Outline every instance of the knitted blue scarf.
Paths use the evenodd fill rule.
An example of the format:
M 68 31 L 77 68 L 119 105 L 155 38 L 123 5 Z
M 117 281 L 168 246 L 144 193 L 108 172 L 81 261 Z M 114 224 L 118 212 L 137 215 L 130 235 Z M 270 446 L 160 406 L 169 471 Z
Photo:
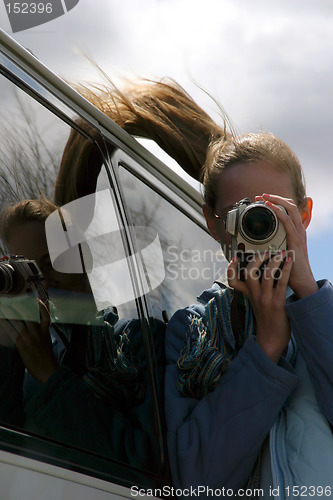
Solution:
M 193 316 L 187 335 L 185 349 L 178 361 L 179 374 L 177 384 L 177 388 L 182 395 L 200 399 L 214 389 L 222 375 L 247 338 L 255 333 L 253 312 L 249 300 L 240 293 L 235 293 L 231 288 L 221 288 L 216 293 L 214 297 L 206 304 L 203 316 L 199 318 Z M 232 316 L 232 305 L 237 313 Z

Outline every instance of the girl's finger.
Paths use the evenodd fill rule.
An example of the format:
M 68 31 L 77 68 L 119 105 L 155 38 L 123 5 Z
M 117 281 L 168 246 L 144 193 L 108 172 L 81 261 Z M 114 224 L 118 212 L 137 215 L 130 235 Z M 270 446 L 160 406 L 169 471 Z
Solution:
M 240 280 L 239 269 L 239 261 L 237 257 L 234 257 L 230 263 L 229 264 L 227 270 L 227 275 L 228 283 L 230 287 L 240 291 L 246 295 L 248 295 L 248 289 L 246 285 L 243 281 Z
M 251 254 L 247 254 L 247 257 L 248 267 L 259 269 L 259 268 L 265 260 L 269 259 L 270 255 L 269 251 L 262 252 L 256 251 L 255 251 Z
M 283 261 L 286 257 L 287 253 L 286 251 L 282 251 L 271 258 L 264 268 L 261 273 L 261 284 L 263 292 L 266 293 L 272 292 L 277 280 L 279 279 L 281 272 L 282 265 Z
M 289 213 L 285 213 L 281 208 L 268 201 L 267 200 L 266 204 L 276 215 L 279 220 L 283 225 L 286 233 L 288 242 L 292 241 L 293 236 L 297 233 L 297 227 L 304 229 L 301 220 L 299 213 L 295 216 L 293 220 Z
M 302 223 L 301 217 L 297 206 L 292 199 L 287 199 L 277 195 L 263 194 L 262 198 L 270 208 L 274 209 L 274 212 L 279 216 L 279 211 L 285 216 L 285 212 L 275 205 L 281 205 L 287 212 L 287 217 L 289 217 L 295 226 L 296 226 Z M 283 223 L 285 219 L 281 219 Z
M 38 299 L 40 315 L 40 324 L 43 331 L 47 330 L 49 328 L 50 322 L 50 312 L 47 306 L 42 300 Z
M 266 260 L 268 260 L 270 255 L 269 252 L 259 253 L 257 252 L 250 256 L 249 262 L 244 270 L 244 274 L 245 282 L 247 286 L 252 293 L 258 293 L 260 286 L 260 278 L 261 272 L 260 268 Z
M 293 210 L 295 207 L 297 211 L 297 207 L 293 199 L 289 198 L 285 198 L 278 195 L 269 194 L 264 192 L 261 196 L 262 199 L 271 201 L 272 203 L 282 205 L 287 211 L 292 210 Z
M 275 290 L 275 295 L 278 300 L 280 299 L 282 300 L 286 295 L 286 290 L 289 280 L 293 262 L 292 258 L 288 255 L 287 257 L 282 268 L 278 279 L 277 282 Z

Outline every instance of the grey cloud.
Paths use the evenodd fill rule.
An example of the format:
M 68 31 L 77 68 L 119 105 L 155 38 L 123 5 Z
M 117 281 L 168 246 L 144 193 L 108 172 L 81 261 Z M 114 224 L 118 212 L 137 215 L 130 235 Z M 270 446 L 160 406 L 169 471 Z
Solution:
M 225 106 L 240 131 L 264 129 L 273 131 L 288 143 L 300 157 L 314 190 L 319 193 L 325 175 L 330 179 L 325 188 L 331 183 L 330 160 L 330 132 L 332 128 L 331 109 L 333 81 L 332 61 L 333 33 L 332 29 L 333 5 L 331 0 L 271 0 L 241 0 L 237 2 L 230 0 L 207 0 L 203 8 L 202 1 L 196 0 L 129 0 L 122 2 L 115 0 L 102 0 L 91 2 L 82 0 L 70 13 L 34 31 L 18 34 L 15 38 L 34 52 L 51 69 L 69 79 L 94 79 L 98 77 L 88 62 L 76 50 L 86 52 L 113 78 L 123 75 L 173 76 L 210 112 L 214 107 L 211 102 L 193 83 L 191 77 L 209 91 Z M 321 175 L 312 175 L 313 164 Z

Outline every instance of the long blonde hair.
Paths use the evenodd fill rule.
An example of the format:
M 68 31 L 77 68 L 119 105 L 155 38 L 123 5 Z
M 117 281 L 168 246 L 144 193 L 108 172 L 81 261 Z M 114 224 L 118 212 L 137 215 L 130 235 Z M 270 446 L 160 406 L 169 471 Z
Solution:
M 229 137 L 223 117 L 223 126 L 219 126 L 192 98 L 178 83 L 171 79 L 167 78 L 158 81 L 140 79 L 134 82 L 126 81 L 124 90 L 120 90 L 109 80 L 106 85 L 95 85 L 91 86 L 77 85 L 76 88 L 81 94 L 131 135 L 152 139 L 165 151 L 181 165 L 183 169 L 193 177 L 198 179 L 206 157 L 208 144 L 213 140 Z
M 77 84 L 73 85 L 78 92 L 125 130 L 132 135 L 153 140 L 167 153 L 190 175 L 197 180 L 201 178 L 203 166 L 205 162 L 208 145 L 213 140 L 230 137 L 222 116 L 223 125 L 219 126 L 191 97 L 181 86 L 171 79 L 164 79 L 160 81 L 142 80 L 126 81 L 123 90 L 118 89 L 109 79 L 105 84 Z M 55 202 L 60 205 L 93 191 L 103 160 L 101 152 L 103 146 L 93 129 L 80 120 L 78 125 L 85 130 L 96 142 L 90 141 L 73 129 L 64 150 L 55 190 Z

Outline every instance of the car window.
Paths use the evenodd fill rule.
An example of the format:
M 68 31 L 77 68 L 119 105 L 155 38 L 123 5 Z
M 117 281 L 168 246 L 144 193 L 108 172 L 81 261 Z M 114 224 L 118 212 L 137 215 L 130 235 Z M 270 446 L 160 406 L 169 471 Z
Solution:
M 195 302 L 198 295 L 205 289 L 211 287 L 215 279 L 219 278 L 225 273 L 226 261 L 219 244 L 211 237 L 203 227 L 204 222 L 202 216 L 196 214 L 196 221 L 181 207 L 181 203 L 173 193 L 169 194 L 170 198 L 167 200 L 168 190 L 162 187 L 161 193 L 141 180 L 129 170 L 130 164 L 122 159 L 119 163 L 119 173 L 124 194 L 131 216 L 131 221 L 135 228 L 135 235 L 140 242 L 139 246 L 144 247 L 149 234 L 153 232 L 158 236 L 162 252 L 164 265 L 163 270 L 164 278 L 160 285 L 151 288 L 150 295 L 155 316 L 165 314 L 169 317 L 178 309 Z M 161 267 L 152 265 L 156 272 L 156 282 L 160 280 Z M 149 228 L 148 232 L 142 228 Z
M 65 123 L 4 77 L 1 75 L 0 112 L 0 173 L 1 177 L 0 190 L 0 208 L 2 209 L 9 203 L 15 202 L 21 199 L 37 197 L 41 194 L 52 197 L 58 168 L 70 129 L 69 125 Z
M 165 460 L 162 412 L 164 359 L 164 337 L 165 323 L 148 308 L 145 297 L 150 288 L 159 286 L 164 277 L 163 273 L 158 277 L 150 271 L 140 277 L 141 268 L 149 269 L 151 255 L 162 257 L 159 242 L 153 235 L 144 247 L 137 247 L 128 230 L 118 189 L 114 184 L 112 171 L 103 137 L 96 128 L 75 114 L 64 121 L 61 107 L 47 109 L 28 94 L 1 76 L 1 101 L 0 174 L 6 187 L 0 190 L 1 209 L 22 199 L 55 196 L 59 207 L 46 218 L 45 228 L 48 256 L 39 266 L 45 281 L 33 271 L 31 262 L 5 261 L 0 264 L 0 276 L 14 278 L 23 273 L 37 280 L 18 293 L 3 292 L 0 298 L 0 400 L 1 446 L 13 452 L 47 461 L 122 484 L 154 485 L 164 472 Z M 46 279 L 51 322 L 49 329 L 53 351 L 58 367 L 44 385 L 25 368 L 22 351 L 18 351 L 16 340 L 23 330 L 27 336 L 32 328 L 27 322 L 40 323 L 40 310 L 36 300 Z M 75 175 L 70 175 L 63 165 L 70 165 Z M 7 251 L 2 241 L 2 252 Z

